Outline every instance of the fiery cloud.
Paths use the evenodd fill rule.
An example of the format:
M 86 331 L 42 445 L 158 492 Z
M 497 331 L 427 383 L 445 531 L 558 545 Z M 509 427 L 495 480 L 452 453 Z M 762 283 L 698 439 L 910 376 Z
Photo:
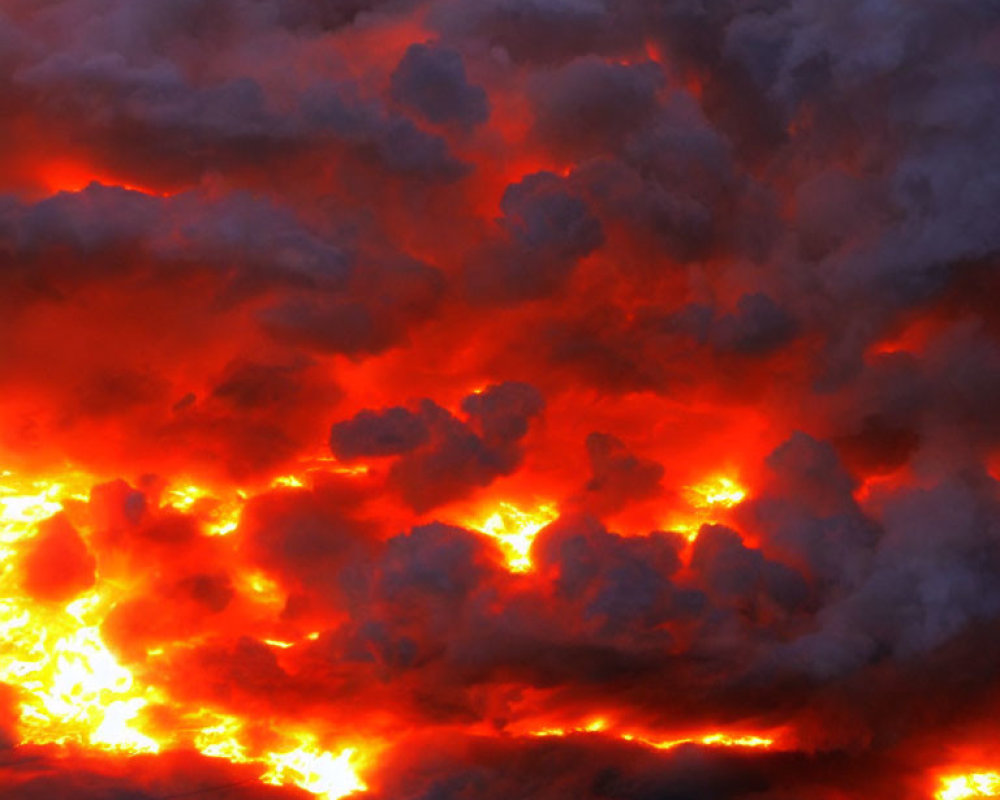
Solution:
M 1000 14 L 981 0 L 714 2 L 626 0 L 6 0 L 0 13 L 0 610 L 0 797 L 99 800 L 219 795 L 246 800 L 552 799 L 952 800 L 996 796 L 1000 588 L 1000 322 L 995 301 L 1000 250 Z

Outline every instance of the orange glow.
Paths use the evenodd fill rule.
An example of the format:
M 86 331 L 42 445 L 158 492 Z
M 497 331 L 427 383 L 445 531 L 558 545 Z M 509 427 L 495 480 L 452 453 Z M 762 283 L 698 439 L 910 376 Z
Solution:
M 941 778 L 941 787 L 935 795 L 935 800 L 968 800 L 972 798 L 990 798 L 1000 795 L 1000 773 L 994 772 L 982 772 Z
M 500 502 L 493 513 L 481 521 L 466 523 L 472 528 L 496 540 L 504 552 L 510 569 L 515 572 L 525 572 L 530 570 L 532 566 L 530 552 L 533 541 L 539 532 L 558 517 L 558 512 L 552 504 L 542 504 L 529 511 L 525 511 L 510 503 Z
M 916 480 L 910 470 L 903 468 L 889 473 L 869 475 L 862 480 L 854 493 L 856 500 L 861 504 L 869 503 L 883 495 L 887 495 Z
M 41 181 L 51 193 L 66 192 L 80 192 L 92 183 L 97 183 L 109 186 L 117 186 L 126 190 L 139 192 L 150 195 L 169 196 L 169 193 L 160 192 L 149 188 L 125 182 L 95 171 L 86 165 L 78 162 L 66 161 L 52 161 L 45 165 L 40 172 Z
M 664 60 L 664 55 L 658 43 L 652 40 L 647 40 L 644 44 L 644 48 L 646 56 L 649 60 L 657 63 L 662 64 Z
M 903 353 L 919 354 L 924 351 L 927 345 L 947 322 L 933 316 L 923 316 L 909 320 L 898 330 L 871 345 L 869 349 L 869 355 L 882 356 Z

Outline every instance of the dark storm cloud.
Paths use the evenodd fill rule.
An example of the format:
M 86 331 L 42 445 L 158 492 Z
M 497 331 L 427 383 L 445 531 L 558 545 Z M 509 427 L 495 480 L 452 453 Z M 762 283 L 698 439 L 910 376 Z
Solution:
M 592 624 L 602 634 L 638 645 L 648 636 L 651 644 L 664 634 L 655 630 L 666 620 L 698 613 L 704 601 L 699 592 L 675 591 L 670 578 L 679 568 L 679 539 L 671 534 L 654 533 L 646 537 L 622 537 L 607 531 L 593 520 L 584 518 L 554 524 L 541 535 L 534 551 L 541 569 L 553 569 L 554 580 L 553 587 L 557 596 L 583 605 L 582 619 Z
M 302 28 L 323 31 L 335 30 L 344 26 L 358 22 L 364 22 L 367 16 L 382 14 L 390 15 L 407 12 L 422 4 L 421 0 L 321 0 L 317 3 L 313 0 L 294 0 L 287 2 L 265 3 L 269 15 L 274 15 L 282 24 L 294 29 Z
M 994 620 L 1000 612 L 1000 597 L 994 588 L 1000 564 L 999 518 L 995 499 L 978 497 L 974 489 L 957 481 L 930 489 L 901 491 L 886 509 L 883 536 L 858 573 L 846 577 L 828 604 L 816 614 L 817 629 L 779 648 L 774 656 L 793 668 L 822 679 L 890 658 L 905 663 L 934 649 L 982 620 Z
M 466 396 L 462 401 L 462 409 L 475 424 L 485 441 L 498 443 L 519 440 L 526 435 L 530 421 L 541 413 L 546 405 L 544 399 L 538 390 L 527 384 L 509 381 L 501 384 L 492 385 L 481 391 Z
M 355 584 L 372 545 L 370 526 L 352 517 L 349 509 L 343 509 L 335 494 L 327 492 L 305 493 L 279 493 L 260 498 L 247 509 L 243 525 L 246 551 L 252 562 L 271 571 L 292 588 L 305 588 L 327 593 L 341 602 L 349 602 L 361 588 Z
M 421 417 L 405 408 L 395 407 L 378 412 L 367 410 L 361 411 L 351 419 L 334 425 L 331 434 L 331 450 L 339 459 L 352 460 L 360 458 L 399 455 L 411 451 L 425 443 L 429 437 L 429 430 Z
M 993 204 L 998 172 L 995 148 L 990 145 L 997 122 L 990 96 L 995 91 L 997 64 L 983 55 L 989 48 L 985 35 L 997 22 L 996 12 L 979 4 L 902 6 L 858 1 L 846 6 L 836 24 L 828 24 L 813 4 L 780 4 L 734 16 L 726 31 L 725 58 L 745 71 L 758 91 L 766 94 L 761 114 L 778 114 L 794 138 L 778 154 L 808 153 L 818 159 L 817 168 L 798 177 L 796 234 L 802 256 L 813 263 L 835 305 L 823 315 L 831 342 L 825 386 L 834 385 L 859 368 L 860 351 L 883 331 L 884 321 L 901 308 L 932 304 L 972 266 L 996 258 L 996 228 L 982 213 Z M 838 310 L 845 301 L 859 306 L 851 325 L 841 325 Z
M 543 411 L 545 401 L 537 390 L 526 384 L 508 382 L 490 386 L 480 393 L 467 396 L 461 404 L 467 418 L 465 422 L 426 398 L 413 411 L 402 408 L 360 412 L 354 419 L 334 424 L 330 442 L 334 456 L 347 459 L 370 456 L 400 456 L 389 469 L 389 483 L 414 510 L 424 511 L 467 494 L 516 469 L 523 457 L 519 442 L 527 435 L 529 423 Z
M 657 107 L 657 91 L 664 81 L 660 67 L 651 61 L 631 66 L 611 64 L 597 57 L 587 57 L 573 62 L 550 73 L 542 71 L 530 84 L 529 93 L 535 113 L 533 134 L 551 151 L 576 157 L 583 157 L 617 152 L 634 132 L 641 129 L 653 116 Z
M 730 210 L 738 204 L 741 197 L 753 190 L 753 184 L 737 173 L 729 143 L 707 120 L 695 100 L 687 92 L 675 91 L 638 125 L 629 126 L 619 145 L 602 151 L 616 159 L 603 158 L 580 168 L 580 181 L 588 188 L 603 214 L 624 222 L 637 233 L 650 239 L 650 244 L 663 248 L 668 256 L 682 262 L 692 261 L 730 244 L 735 232 Z
M 288 298 L 261 312 L 259 319 L 264 328 L 277 339 L 308 350 L 356 355 L 379 353 L 405 340 L 410 327 L 430 317 L 437 307 L 444 290 L 444 281 L 437 270 L 419 262 L 406 259 L 390 258 L 384 261 L 364 263 L 355 270 L 347 292 L 324 294 L 308 288 L 291 292 Z
M 414 111 L 429 122 L 437 124 L 456 124 L 468 129 L 486 121 L 491 110 L 486 93 L 481 87 L 469 85 L 462 57 L 458 52 L 433 45 L 415 44 L 410 46 L 392 74 L 390 87 L 392 97 L 397 103 Z
M 436 5 L 430 20 L 446 37 L 461 41 L 478 40 L 497 48 L 516 62 L 551 64 L 567 60 L 574 55 L 585 55 L 598 50 L 604 50 L 629 40 L 628 31 L 622 35 L 605 3 L 600 0 L 488 0 L 481 2 L 466 0 L 451 0 Z
M 600 224 L 591 216 L 585 203 L 573 194 L 570 184 L 551 173 L 536 173 L 507 188 L 501 201 L 501 209 L 504 215 L 503 224 L 513 243 L 528 252 L 540 252 L 553 257 L 571 259 L 586 256 L 602 243 Z
M 375 163 L 381 170 L 430 180 L 459 178 L 469 169 L 453 157 L 442 139 L 422 131 L 372 97 L 363 97 L 354 81 L 341 75 L 315 76 L 290 91 L 287 83 L 279 87 L 270 65 L 282 23 L 292 23 L 300 37 L 284 39 L 284 47 L 305 52 L 311 45 L 310 21 L 320 27 L 349 22 L 365 9 L 362 3 L 320 5 L 231 2 L 214 5 L 190 1 L 178 6 L 153 2 L 139 11 L 122 2 L 56 3 L 34 15 L 20 15 L 24 30 L 10 36 L 16 60 L 4 77 L 13 104 L 46 118 L 52 135 L 92 148 L 105 163 L 168 185 L 197 179 L 208 171 L 251 167 L 262 162 L 282 162 L 330 145 Z M 196 57 L 200 48 L 213 48 L 220 64 L 209 79 L 195 77 L 204 69 Z M 258 42 L 258 63 L 252 63 L 248 54 Z
M 600 222 L 568 181 L 552 173 L 543 172 L 530 175 L 507 187 L 501 201 L 501 238 L 477 253 L 468 265 L 467 278 L 470 294 L 477 303 L 513 303 L 550 296 L 562 289 L 570 278 L 579 260 L 591 254 L 603 244 L 604 236 Z
M 24 291 L 60 292 L 130 274 L 147 273 L 165 281 L 182 279 L 186 270 L 207 273 L 222 308 L 264 294 L 278 298 L 258 315 L 265 328 L 276 336 L 325 352 L 378 352 L 405 338 L 408 326 L 431 312 L 442 290 L 442 279 L 435 269 L 397 254 L 361 253 L 354 242 L 334 234 L 308 228 L 291 211 L 243 193 L 216 200 L 192 192 L 165 199 L 119 188 L 93 184 L 79 193 L 62 193 L 33 205 L 11 204 L 4 210 L 5 272 Z
M 840 462 L 833 447 L 801 433 L 797 433 L 768 456 L 769 481 L 741 512 L 757 522 L 766 532 L 769 545 L 822 582 L 833 592 L 858 580 L 869 563 L 879 533 L 876 524 L 864 515 L 853 496 L 855 484 Z
M 637 694 L 648 688 L 668 663 L 661 649 L 671 638 L 661 627 L 665 621 L 695 620 L 706 602 L 699 591 L 674 586 L 669 578 L 679 570 L 679 540 L 665 533 L 639 539 L 610 534 L 595 521 L 583 518 L 556 523 L 544 532 L 534 551 L 544 578 L 521 585 L 512 582 L 494 546 L 473 532 L 438 524 L 420 527 L 390 540 L 380 557 L 372 563 L 371 593 L 352 625 L 351 648 L 374 654 L 376 675 L 387 671 L 410 696 L 408 703 L 419 703 L 423 693 L 440 697 L 452 709 L 438 712 L 451 718 L 480 713 L 475 710 L 477 688 L 509 680 L 589 695 L 621 677 L 631 674 Z M 326 656 L 339 659 L 346 651 L 338 649 Z M 504 597 L 500 607 L 493 600 Z
M 753 608 L 765 609 L 772 603 L 788 612 L 804 606 L 808 597 L 808 587 L 800 574 L 780 562 L 768 561 L 760 551 L 746 546 L 738 533 L 723 526 L 702 526 L 692 552 L 691 567 L 698 576 L 708 596 L 723 607 L 732 605 L 745 613 L 754 613 Z
M 355 146 L 362 155 L 374 157 L 380 166 L 389 170 L 429 179 L 453 180 L 462 177 L 470 168 L 452 156 L 444 139 L 424 132 L 405 117 L 394 115 L 383 108 L 377 101 L 360 99 L 352 86 L 338 86 L 329 84 L 312 87 L 303 97 L 303 114 L 306 121 L 321 135 L 326 131 L 344 142 Z
M 765 374 L 767 361 L 792 346 L 804 329 L 791 310 L 763 293 L 741 295 L 732 308 L 693 303 L 677 308 L 655 305 L 639 305 L 631 314 L 611 304 L 601 304 L 564 319 L 546 319 L 541 334 L 546 364 L 605 392 L 662 391 L 699 382 L 724 358 L 727 378 L 753 377 L 758 370 Z M 523 343 L 525 358 L 538 358 L 538 334 Z M 717 387 L 725 391 L 725 381 L 717 381 Z
M 718 314 L 714 309 L 704 306 L 691 306 L 681 311 L 676 318 L 676 322 L 681 329 L 687 329 L 701 342 L 707 342 L 720 352 L 732 352 L 744 355 L 765 355 L 786 345 L 797 333 L 798 326 L 788 311 L 780 306 L 770 297 L 761 293 L 741 295 L 733 312 Z
M 163 262 L 175 259 L 202 266 L 223 266 L 218 262 L 236 257 L 243 273 L 256 271 L 282 277 L 294 284 L 296 279 L 319 282 L 335 287 L 343 282 L 349 269 L 348 256 L 343 248 L 304 227 L 293 214 L 267 201 L 239 193 L 215 202 L 198 193 L 162 198 L 135 191 L 93 183 L 80 192 L 58 194 L 33 205 L 10 205 L 5 223 L 9 269 L 33 269 L 45 275 L 47 253 L 59 246 L 82 259 L 116 249 L 142 249 Z M 85 264 L 93 270 L 102 269 L 102 260 L 94 258 Z M 53 258 L 54 267 L 74 272 Z M 89 273 L 76 270 L 82 280 Z M 103 269 L 115 269 L 114 262 Z

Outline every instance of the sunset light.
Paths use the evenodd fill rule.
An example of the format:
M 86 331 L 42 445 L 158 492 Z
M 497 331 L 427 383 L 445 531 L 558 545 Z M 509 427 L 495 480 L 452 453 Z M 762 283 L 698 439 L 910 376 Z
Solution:
M 1000 800 L 1000 4 L 989 0 L 0 0 L 0 800 Z

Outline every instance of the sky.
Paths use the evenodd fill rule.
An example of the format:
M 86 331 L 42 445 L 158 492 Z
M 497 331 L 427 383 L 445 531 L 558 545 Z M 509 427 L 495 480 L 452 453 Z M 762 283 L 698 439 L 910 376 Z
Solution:
M 827 800 L 948 800 L 1000 796 L 1000 310 L 1000 5 L 985 0 L 0 0 L 0 797 L 141 800 L 200 796 L 233 800 Z

